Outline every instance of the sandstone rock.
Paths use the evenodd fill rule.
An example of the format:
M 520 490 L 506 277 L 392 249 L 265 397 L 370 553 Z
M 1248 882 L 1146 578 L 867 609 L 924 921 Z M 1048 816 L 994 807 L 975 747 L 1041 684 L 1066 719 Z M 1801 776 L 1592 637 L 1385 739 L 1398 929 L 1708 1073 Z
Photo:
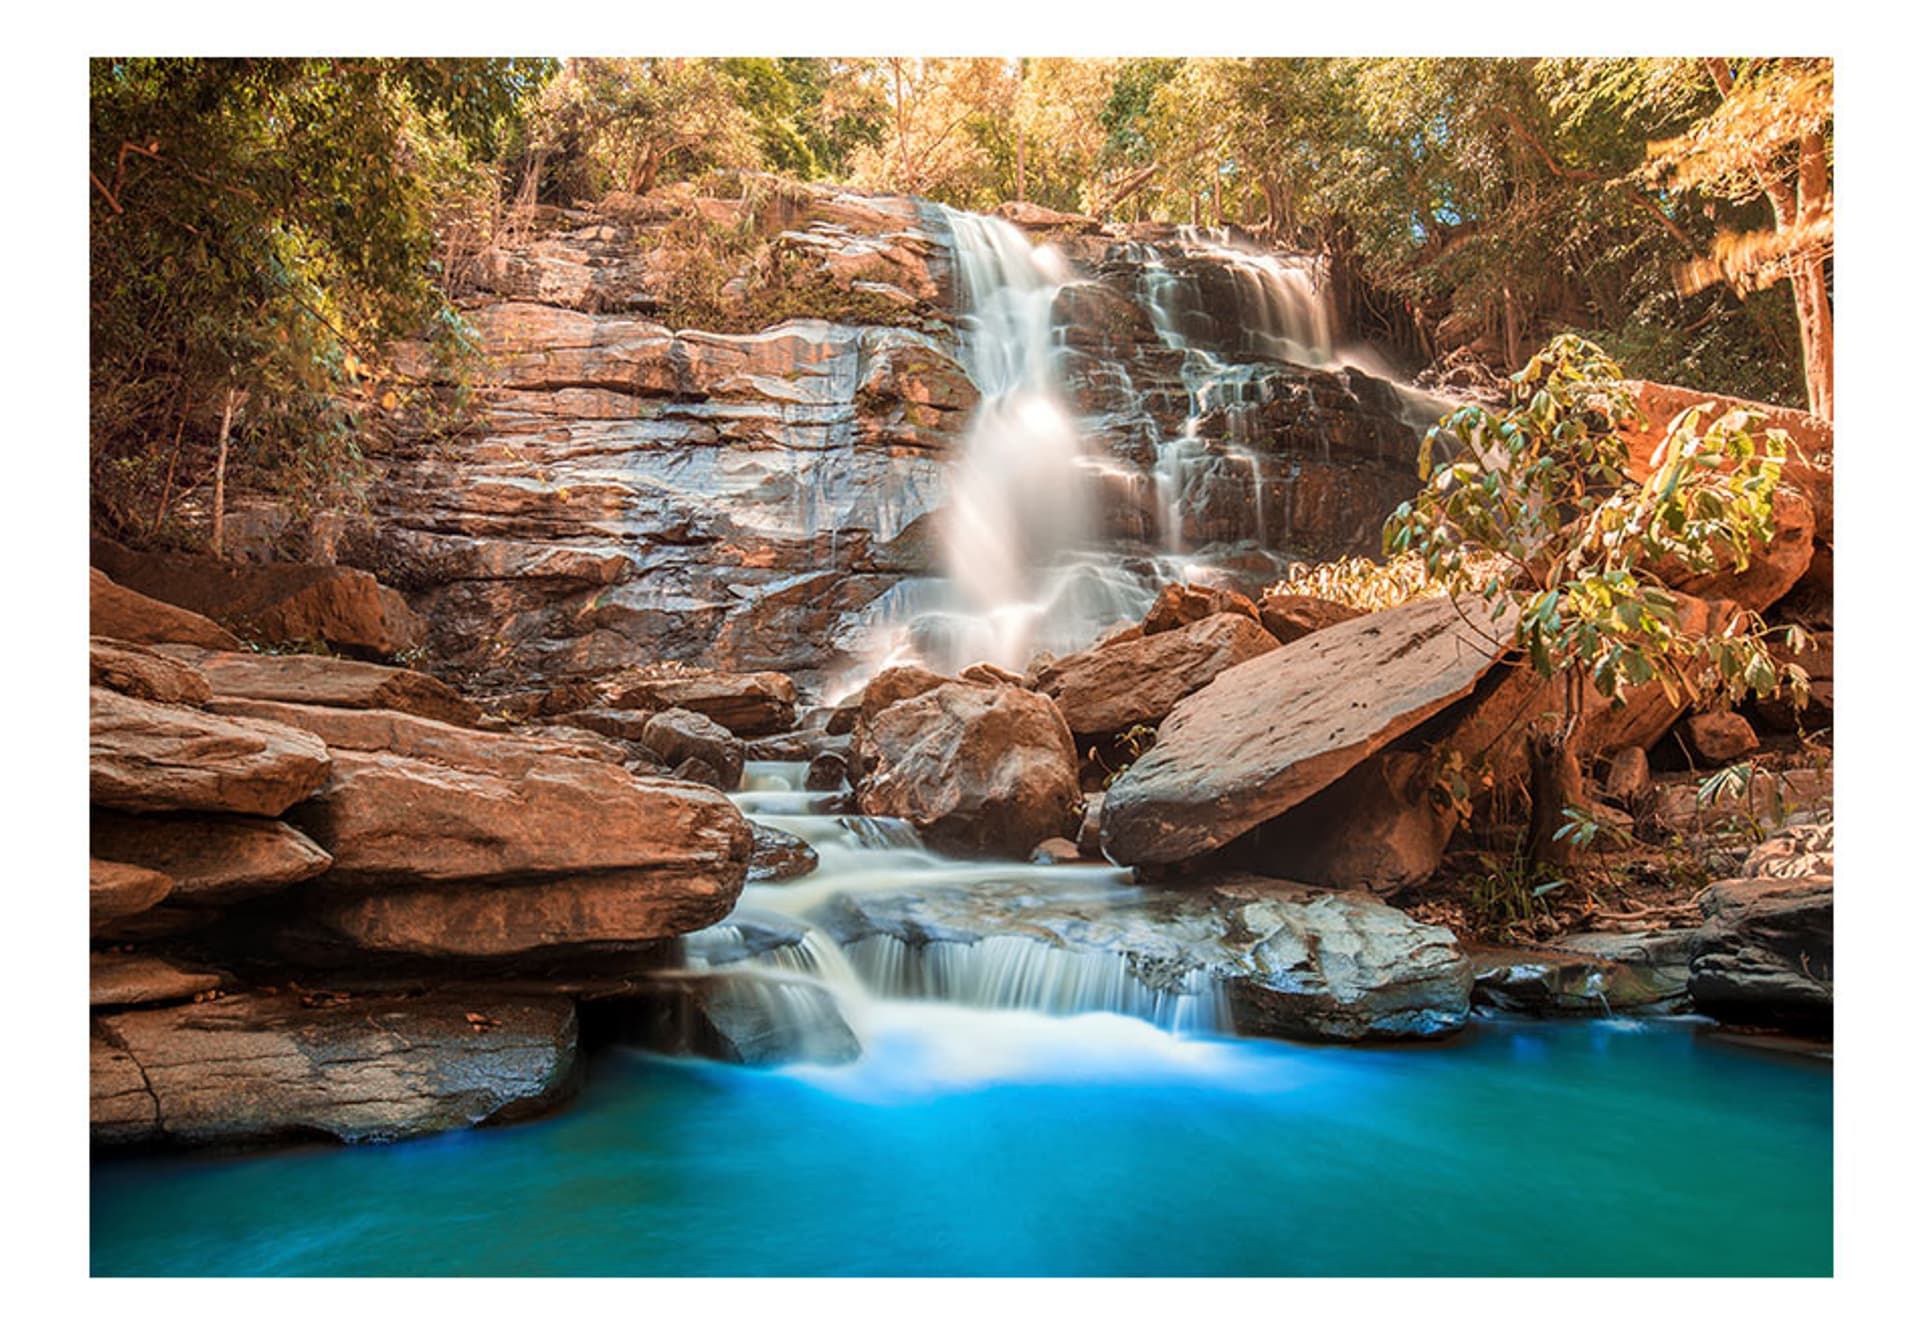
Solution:
M 722 725 L 689 709 L 673 708 L 653 715 L 643 734 L 643 744 L 669 764 L 677 767 L 690 760 L 698 760 L 710 771 L 712 784 L 724 790 L 733 790 L 739 786 L 745 762 L 745 746 Z
M 388 709 L 467 727 L 480 717 L 479 709 L 436 678 L 410 670 L 316 655 L 292 654 L 271 656 L 239 653 L 209 653 L 169 646 L 170 651 L 199 669 L 218 696 L 359 709 Z
M 685 672 L 672 674 L 625 674 L 610 685 L 607 698 L 610 709 L 659 712 L 683 708 L 703 715 L 739 737 L 759 737 L 788 730 L 794 727 L 797 695 L 792 679 L 776 671 L 747 674 L 716 672 Z
M 91 820 L 90 839 L 94 855 L 156 868 L 174 882 L 169 901 L 173 907 L 227 903 L 282 889 L 321 874 L 332 864 L 332 857 L 305 835 L 281 821 L 239 816 L 140 816 L 97 810 Z
M 923 694 L 953 680 L 918 665 L 908 664 L 884 669 L 868 681 L 859 694 L 855 718 L 869 720 L 897 702 Z
M 217 697 L 210 705 L 212 712 L 239 718 L 263 719 L 296 727 L 318 736 L 331 748 L 401 755 L 458 766 L 518 773 L 542 755 L 617 763 L 625 758 L 625 751 L 611 751 L 597 736 L 546 736 L 530 730 L 502 734 L 436 721 L 413 713 L 381 708 L 347 708 L 274 700 Z
M 158 1144 L 210 1145 L 321 1137 L 352 1143 L 385 1141 L 532 1115 L 570 1093 L 576 1066 L 574 1005 L 565 999 L 507 998 L 478 991 L 446 991 L 415 998 L 365 997 L 309 1008 L 292 995 L 249 994 L 193 1005 L 96 1017 L 93 1027 L 92 1134 L 96 1145 Z
M 1793 878 L 1724 881 L 1711 886 L 1701 901 L 1706 921 L 1692 949 L 1689 989 L 1697 1009 L 1725 1022 L 1777 1028 L 1820 1037 L 1832 1031 L 1833 967 L 1833 880 L 1826 875 Z
M 1020 674 L 988 662 L 978 662 L 963 668 L 959 674 L 959 679 L 965 682 L 989 686 L 1002 685 L 1021 685 L 1024 679 Z
M 118 582 L 143 594 L 201 614 L 253 642 L 266 644 L 325 643 L 339 649 L 386 656 L 415 649 L 425 641 L 426 623 L 395 590 L 383 586 L 367 572 L 335 565 L 290 563 L 232 564 L 217 558 L 178 553 L 133 551 L 114 543 L 95 540 L 92 553 L 99 566 Z
M 1737 569 L 1729 550 L 1721 550 L 1715 568 L 1697 573 L 1676 562 L 1656 563 L 1653 570 L 1675 590 L 1710 600 L 1727 599 L 1753 611 L 1764 611 L 1785 596 L 1808 573 L 1814 554 L 1815 515 L 1809 501 L 1797 491 L 1784 485 L 1775 491 L 1773 521 L 1775 530 L 1772 539 L 1752 549 L 1746 569 Z
M 931 846 L 954 851 L 1022 856 L 1045 838 L 1069 833 L 1080 794 L 1073 738 L 1056 705 L 1048 697 L 1012 687 L 987 687 L 952 682 L 906 698 L 870 716 L 855 738 L 860 772 L 857 801 L 862 814 L 909 820 Z
M 1815 728 L 1832 723 L 1834 703 L 1835 644 L 1833 630 L 1810 630 L 1808 645 L 1795 653 L 1780 646 L 1772 650 L 1779 661 L 1798 665 L 1807 673 L 1809 680 L 1808 701 L 1804 709 L 1797 710 L 1789 696 L 1754 700 L 1751 707 L 1764 724 L 1781 731 L 1792 731 L 1799 726 Z
M 819 860 L 817 853 L 802 837 L 755 822 L 751 822 L 753 842 L 747 878 L 748 882 L 782 882 L 808 874 L 817 868 Z
M 1729 827 L 1744 831 L 1750 828 L 1780 829 L 1810 813 L 1831 812 L 1833 797 L 1833 777 L 1831 769 L 1795 769 L 1776 772 L 1756 766 L 1743 787 L 1737 784 L 1724 785 L 1709 801 L 1701 801 L 1700 781 L 1692 777 L 1658 784 L 1653 805 L 1654 821 L 1670 831 L 1689 834 Z
M 1361 611 L 1329 600 L 1307 595 L 1268 593 L 1258 603 L 1258 616 L 1263 626 L 1283 645 L 1328 627 L 1364 615 Z
M 1677 734 L 1688 753 L 1698 762 L 1717 767 L 1730 763 L 1752 753 L 1759 745 L 1751 724 L 1740 715 L 1730 710 L 1720 709 L 1690 715 L 1681 721 Z
M 1616 751 L 1609 757 L 1602 791 L 1607 798 L 1627 808 L 1631 808 L 1643 802 L 1651 795 L 1653 787 L 1648 759 L 1645 749 L 1635 746 L 1628 746 Z
M 237 638 L 207 618 L 124 588 L 98 569 L 90 569 L 90 634 L 138 644 L 172 643 L 196 645 L 210 649 L 229 650 L 240 647 Z
M 1141 633 L 1150 636 L 1198 622 L 1217 615 L 1232 614 L 1258 620 L 1259 614 L 1253 603 L 1241 594 L 1228 590 L 1199 585 L 1171 584 L 1161 589 L 1149 611 L 1140 623 Z
M 161 703 L 172 703 L 196 706 L 205 704 L 211 696 L 211 688 L 200 673 L 175 659 L 126 642 L 93 635 L 89 643 L 89 679 L 92 686 L 108 688 L 133 697 Z
M 1247 875 L 1065 896 L 1010 872 L 1007 880 L 835 897 L 822 911 L 826 927 L 857 966 L 876 940 L 906 947 L 904 961 L 887 969 L 882 989 L 890 994 L 933 996 L 970 1003 L 1071 1013 L 1083 1009 L 1115 1009 L 1170 1026 L 1221 1027 L 1244 1035 L 1351 1041 L 1429 1036 L 1458 1029 L 1466 1020 L 1473 974 L 1467 956 L 1446 929 L 1420 924 L 1366 894 L 1344 894 Z M 1004 965 L 1029 952 L 1035 961 L 1019 969 Z
M 635 742 L 642 741 L 645 726 L 652 716 L 653 711 L 591 708 L 570 710 L 553 715 L 553 721 L 558 724 L 592 731 L 617 740 Z
M 319 738 L 298 729 L 266 721 L 232 719 L 174 705 L 138 700 L 104 688 L 90 688 L 90 796 L 95 804 L 132 812 L 195 810 L 275 816 L 318 789 L 328 774 L 328 753 Z
M 1643 1010 L 1669 1011 L 1681 1005 L 1687 998 L 1688 961 L 1693 939 L 1692 931 L 1592 933 L 1566 937 L 1548 946 L 1523 948 L 1475 945 L 1471 950 L 1475 971 L 1474 1003 L 1503 1011 L 1537 1015 L 1607 1015 Z
M 1834 824 L 1830 813 L 1824 817 L 1791 824 L 1780 833 L 1756 845 L 1748 854 L 1741 868 L 1741 877 L 1747 879 L 1781 879 L 1814 876 L 1832 876 L 1834 872 Z
M 1166 716 L 1178 702 L 1216 679 L 1223 671 L 1278 648 L 1278 642 L 1248 615 L 1224 612 L 1123 643 L 1097 647 L 1056 659 L 1036 674 L 1031 688 L 1054 698 L 1073 733 L 1080 736 L 1119 732 L 1139 723 L 1155 723 Z
M 1319 792 L 1371 754 L 1465 695 L 1507 649 L 1512 613 L 1498 622 L 1477 605 L 1461 603 L 1465 616 L 1445 599 L 1411 603 L 1334 626 L 1295 644 L 1231 668 L 1176 706 L 1160 729 L 1157 743 L 1110 788 L 1102 814 L 1102 842 L 1108 857 L 1121 864 L 1174 863 L 1214 850 Z
M 1366 759 L 1324 789 L 1235 841 L 1224 854 L 1229 861 L 1274 877 L 1343 890 L 1366 890 L 1382 894 L 1424 882 L 1439 868 L 1458 821 L 1453 811 L 1436 805 L 1430 791 L 1434 767 L 1426 754 L 1387 749 Z
M 186 969 L 158 957 L 135 954 L 94 952 L 89 959 L 90 1005 L 94 1009 L 154 1004 L 190 1000 L 196 995 L 215 990 L 229 983 L 231 979 L 218 971 Z
M 96 858 L 90 858 L 89 913 L 91 930 L 97 932 L 103 927 L 118 920 L 136 916 L 163 900 L 172 889 L 172 880 L 164 873 L 140 866 Z

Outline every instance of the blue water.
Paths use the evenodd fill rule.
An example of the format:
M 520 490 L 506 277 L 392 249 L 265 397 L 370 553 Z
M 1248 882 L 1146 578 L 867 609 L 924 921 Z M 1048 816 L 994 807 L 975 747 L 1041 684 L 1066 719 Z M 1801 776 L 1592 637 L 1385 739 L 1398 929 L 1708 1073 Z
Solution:
M 849 1068 L 755 1071 L 613 1051 L 597 1058 L 585 1093 L 564 1112 L 541 1121 L 390 1146 L 103 1162 L 92 1173 L 92 1272 L 104 1275 L 1827 1275 L 1832 1269 L 1832 1072 L 1820 1063 L 1729 1047 L 1685 1021 L 1496 1023 L 1440 1046 L 1361 1050 L 1174 1038 L 1129 1018 L 973 1012 L 942 1005 L 886 1004 L 867 1018 L 870 1055 Z

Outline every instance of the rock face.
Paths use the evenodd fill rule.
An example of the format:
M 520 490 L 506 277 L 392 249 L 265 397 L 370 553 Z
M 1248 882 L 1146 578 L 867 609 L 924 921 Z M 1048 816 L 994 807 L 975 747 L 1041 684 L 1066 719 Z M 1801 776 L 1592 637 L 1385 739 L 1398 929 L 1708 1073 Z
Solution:
M 389 709 L 464 726 L 479 719 L 479 709 L 436 678 L 406 669 L 305 654 L 267 656 L 243 653 L 197 653 L 190 650 L 169 650 L 198 669 L 218 696 L 362 709 Z
M 173 658 L 123 641 L 93 635 L 89 643 L 89 685 L 115 690 L 126 695 L 159 703 L 172 703 L 196 706 L 205 704 L 211 696 L 211 688 L 202 674 Z
M 857 791 L 859 809 L 866 815 L 899 817 L 913 824 L 930 846 L 955 851 L 1022 857 L 1047 837 L 1072 835 L 1080 795 L 1073 738 L 1055 703 L 1045 696 L 1013 687 L 993 687 L 953 683 L 910 697 L 881 710 L 856 733 L 856 751 L 862 776 Z
M 1051 662 L 1034 676 L 1032 688 L 1053 698 L 1075 735 L 1117 733 L 1138 723 L 1155 723 L 1166 716 L 1179 701 L 1214 680 L 1221 672 L 1280 646 L 1256 621 L 1243 613 L 1223 612 L 1130 640 L 1098 646 Z
M 418 998 L 362 998 L 308 1009 L 293 995 L 243 995 L 201 1004 L 96 1017 L 92 1042 L 92 1134 L 95 1145 L 249 1143 L 282 1139 L 330 1138 L 351 1143 L 395 1139 L 530 1115 L 549 1107 L 570 1092 L 575 1063 L 576 1027 L 572 1002 L 445 992 Z
M 1258 604 L 1258 615 L 1264 627 L 1281 643 L 1290 643 L 1305 636 L 1364 614 L 1356 609 L 1326 599 L 1296 594 L 1271 593 L 1263 597 Z
M 1545 1016 L 1604 1015 L 1640 1010 L 1665 1012 L 1682 1007 L 1687 1000 L 1689 955 L 1693 939 L 1693 932 L 1592 933 L 1567 937 L 1548 947 L 1520 949 L 1478 945 L 1471 949 L 1475 972 L 1474 1003 L 1503 1011 Z
M 811 873 L 818 865 L 818 854 L 805 840 L 795 835 L 752 821 L 753 848 L 747 878 L 749 882 L 781 882 Z
M 266 644 L 323 642 L 338 649 L 384 656 L 414 649 L 423 641 L 426 625 L 397 592 L 383 586 L 365 571 L 332 565 L 287 563 L 229 564 L 216 558 L 161 552 L 135 552 L 111 542 L 96 539 L 92 550 L 96 565 L 125 587 L 169 604 L 197 612 L 250 641 Z
M 1833 968 L 1833 882 L 1831 876 L 1804 876 L 1795 878 L 1724 881 L 1709 888 L 1701 903 L 1706 920 L 1692 947 L 1689 989 L 1698 1010 L 1729 1023 L 1777 1028 L 1814 1036 L 1828 1036 L 1832 1030 Z
M 1473 972 L 1451 932 L 1418 923 L 1366 894 L 1341 894 L 1248 875 L 1136 889 L 1116 886 L 1103 895 L 1037 890 L 1018 880 L 838 897 L 823 912 L 826 926 L 856 963 L 885 960 L 884 976 L 868 975 L 881 989 L 975 1003 L 1051 1010 L 1120 1009 L 1173 1027 L 1214 1024 L 1243 1034 L 1344 1042 L 1431 1036 L 1459 1028 L 1467 1016 Z M 861 942 L 893 942 L 879 952 Z
M 331 857 L 305 834 L 278 820 L 233 816 L 136 816 L 101 810 L 94 813 L 89 834 L 94 854 L 154 868 L 172 879 L 169 901 L 176 905 L 224 904 L 280 890 L 319 875 L 333 863 Z
M 131 812 L 218 811 L 274 817 L 319 788 L 328 773 L 328 751 L 316 736 L 278 723 L 224 718 L 196 710 L 134 698 L 96 686 L 90 690 L 90 794 L 95 804 Z
M 1346 622 L 1228 670 L 1177 706 L 1160 730 L 1156 744 L 1111 787 L 1102 812 L 1102 845 L 1109 858 L 1124 864 L 1171 864 L 1212 851 L 1318 793 L 1372 753 L 1468 693 L 1505 650 L 1511 629 L 1475 605 L 1441 600 L 1419 601 Z
M 238 649 L 240 643 L 233 635 L 205 617 L 124 588 L 97 568 L 90 569 L 90 633 L 94 635 L 138 644 L 171 643 L 195 645 L 214 650 Z
M 682 708 L 704 716 L 738 737 L 762 737 L 791 730 L 795 721 L 797 694 L 792 679 L 780 673 L 677 672 L 669 675 L 655 671 L 624 675 L 607 684 L 609 705 L 616 710 L 659 712 Z
M 164 873 L 141 866 L 95 858 L 90 859 L 89 912 L 91 929 L 96 932 L 115 921 L 135 916 L 163 900 L 173 888 L 171 879 Z
M 857 1059 L 862 1048 L 829 989 L 807 978 L 728 971 L 656 975 L 645 980 L 633 1001 L 620 1002 L 611 1029 L 615 1040 L 668 1054 L 697 1056 L 739 1065 L 768 1066 L 799 1062 L 824 1065 L 841 1064 Z

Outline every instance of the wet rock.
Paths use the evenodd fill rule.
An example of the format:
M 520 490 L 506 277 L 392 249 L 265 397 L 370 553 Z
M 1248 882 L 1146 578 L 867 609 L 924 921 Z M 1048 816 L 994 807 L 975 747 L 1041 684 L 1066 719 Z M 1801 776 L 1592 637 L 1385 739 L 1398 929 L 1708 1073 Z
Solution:
M 125 588 L 94 567 L 90 571 L 90 634 L 137 644 L 165 643 L 195 645 L 214 650 L 238 649 L 239 639 L 207 618 Z
M 809 763 L 803 785 L 808 792 L 828 792 L 839 791 L 848 784 L 848 759 L 843 750 L 821 750 Z
M 105 688 L 90 688 L 90 796 L 95 804 L 132 812 L 192 810 L 275 816 L 318 789 L 327 777 L 329 761 L 326 746 L 312 734 L 273 722 L 224 718 L 198 710 L 136 699 Z
M 134 1011 L 95 1017 L 92 1038 L 92 1138 L 98 1146 L 249 1144 L 275 1140 L 329 1138 L 351 1143 L 385 1141 L 533 1115 L 563 1099 L 573 1089 L 577 1027 L 571 1000 L 509 997 L 453 989 L 418 997 L 362 997 L 309 1006 L 294 994 L 250 994 L 173 1008 Z
M 90 844 L 94 855 L 154 868 L 172 880 L 169 902 L 173 907 L 224 904 L 280 890 L 319 875 L 331 866 L 332 858 L 306 835 L 279 820 L 237 816 L 164 815 L 138 816 L 97 809 L 91 821 Z
M 803 838 L 750 820 L 753 838 L 752 852 L 747 877 L 748 882 L 781 882 L 809 874 L 818 867 L 818 854 Z
M 1100 819 L 1105 795 L 1102 791 L 1084 795 L 1084 814 L 1075 840 L 1077 848 L 1084 859 L 1092 861 L 1104 860 L 1100 845 Z
M 601 1006 L 610 1016 L 611 1039 L 670 1055 L 689 1055 L 746 1066 L 770 1066 L 801 1062 L 824 1065 L 843 1064 L 859 1058 L 862 1049 L 831 990 L 808 978 L 729 970 L 719 972 L 654 974 L 641 981 L 636 994 Z
M 1232 614 L 1257 620 L 1259 615 L 1253 603 L 1244 596 L 1231 590 L 1196 584 L 1171 584 L 1161 589 L 1140 625 L 1142 634 L 1151 636 L 1192 624 L 1217 615 Z
M 425 639 L 426 623 L 395 590 L 383 586 L 368 572 L 329 564 L 288 563 L 232 564 L 217 558 L 178 553 L 133 550 L 98 539 L 93 544 L 94 561 L 116 581 L 143 594 L 201 614 L 250 641 L 263 644 L 324 643 L 343 650 L 386 656 L 417 649 Z
M 89 877 L 89 907 L 90 929 L 95 932 L 116 921 L 137 916 L 162 901 L 172 889 L 172 880 L 163 873 L 146 867 L 96 858 L 90 858 Z
M 1346 622 L 1222 672 L 1211 684 L 1181 701 L 1161 726 L 1156 744 L 1109 789 L 1102 817 L 1102 843 L 1108 857 L 1123 864 L 1172 864 L 1214 850 L 1309 798 L 1388 743 L 1467 695 L 1505 650 L 1511 635 L 1511 614 L 1497 622 L 1480 605 L 1442 600 L 1415 602 Z
M 1362 611 L 1326 599 L 1296 594 L 1268 593 L 1258 603 L 1258 616 L 1264 627 L 1282 644 L 1289 643 L 1326 628 L 1363 615 Z
M 1689 989 L 1696 1008 L 1730 1024 L 1777 1028 L 1804 1035 L 1825 1036 L 1832 1032 L 1833 968 L 1833 880 L 1829 875 L 1723 881 L 1710 887 L 1701 902 L 1705 922 L 1692 948 Z
M 93 1009 L 126 1007 L 184 1001 L 229 984 L 232 980 L 223 972 L 185 968 L 158 957 L 138 954 L 93 952 L 89 961 L 89 1002 Z
M 1019 857 L 1046 838 L 1070 833 L 1080 795 L 1073 738 L 1055 703 L 1045 696 L 1016 688 L 951 683 L 908 697 L 872 715 L 856 735 L 859 809 L 864 815 L 901 817 L 913 825 L 930 846 L 956 852 L 991 853 Z
M 880 989 L 998 1006 L 1067 1012 L 1112 1008 L 1170 1026 L 1220 1026 L 1249 1036 L 1358 1041 L 1430 1036 L 1458 1029 L 1467 1017 L 1473 975 L 1467 956 L 1449 931 L 1417 922 L 1367 894 L 1343 894 L 1251 876 L 1230 876 L 1137 888 L 1118 884 L 1068 895 L 1009 876 L 1006 880 L 836 897 L 822 910 L 826 928 L 856 960 L 889 958 Z M 1004 965 L 1030 951 L 1034 961 L 1018 969 Z
M 643 744 L 668 764 L 677 767 L 689 761 L 699 761 L 711 775 L 704 780 L 724 790 L 733 790 L 739 786 L 746 758 L 744 745 L 726 728 L 703 715 L 684 708 L 673 708 L 656 714 L 650 719 L 642 737 Z
M 1027 859 L 1036 865 L 1051 865 L 1077 862 L 1082 860 L 1079 846 L 1074 839 L 1056 837 L 1045 840 L 1034 848 Z
M 1758 746 L 1758 740 L 1750 723 L 1740 715 L 1730 710 L 1720 709 L 1691 715 L 1681 721 L 1676 732 L 1685 749 L 1695 760 L 1714 766 L 1722 766 L 1752 753 Z
M 123 641 L 94 636 L 89 641 L 89 685 L 115 690 L 133 697 L 157 702 L 197 706 L 205 704 L 211 696 L 211 689 L 204 677 L 192 668 L 172 658 Z
M 1179 701 L 1210 683 L 1227 669 L 1280 647 L 1254 618 L 1233 612 L 1224 612 L 1121 643 L 1100 646 L 1054 660 L 1034 675 L 1031 688 L 1054 698 L 1073 733 L 1081 736 L 1120 732 L 1136 724 L 1159 722 Z
M 701 714 L 740 737 L 761 737 L 791 729 L 795 721 L 797 695 L 792 679 L 778 672 L 740 673 L 683 671 L 676 673 L 643 672 L 625 674 L 608 684 L 607 701 L 614 710 L 661 712 L 682 708 Z
M 1587 933 L 1565 937 L 1549 946 L 1524 948 L 1476 945 L 1471 950 L 1475 972 L 1474 1003 L 1503 1011 L 1537 1015 L 1597 1015 L 1653 1010 L 1665 1012 L 1682 1006 L 1687 998 L 1688 962 L 1693 936 L 1691 931 L 1626 933 Z
M 188 662 L 207 677 L 215 696 L 354 709 L 393 710 L 460 726 L 471 726 L 480 716 L 479 709 L 436 678 L 418 672 L 376 664 L 307 654 L 266 655 L 206 652 L 169 646 L 168 651 Z

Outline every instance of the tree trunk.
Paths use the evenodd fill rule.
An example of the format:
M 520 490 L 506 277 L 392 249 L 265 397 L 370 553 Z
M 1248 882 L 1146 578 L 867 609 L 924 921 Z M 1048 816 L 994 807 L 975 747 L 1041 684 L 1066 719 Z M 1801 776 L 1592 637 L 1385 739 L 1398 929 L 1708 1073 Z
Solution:
M 1016 184 L 1016 201 L 1024 203 L 1026 198 L 1026 137 L 1023 125 L 1017 131 Z
M 1571 862 L 1574 849 L 1564 840 L 1556 840 L 1555 834 L 1567 821 L 1565 809 L 1583 804 L 1582 777 L 1573 742 L 1573 729 L 1556 717 L 1534 723 L 1525 738 L 1529 769 L 1530 821 L 1526 849 L 1529 862 L 1536 869 L 1563 866 Z
M 224 526 L 224 492 L 225 476 L 229 453 L 230 429 L 236 394 L 234 387 L 230 384 L 226 394 L 218 440 L 212 522 L 211 551 L 216 556 L 223 556 Z
M 1810 413 L 1826 420 L 1832 421 L 1834 361 L 1832 313 L 1826 290 L 1824 262 L 1815 255 L 1796 263 L 1790 275 L 1801 337 L 1804 371 Z M 1824 219 L 1832 209 L 1825 140 L 1819 135 L 1807 135 L 1801 142 L 1796 220 L 1805 228 L 1811 219 Z
M 1509 288 L 1502 287 L 1503 340 L 1508 373 L 1517 373 L 1524 364 L 1519 314 L 1517 305 Z

